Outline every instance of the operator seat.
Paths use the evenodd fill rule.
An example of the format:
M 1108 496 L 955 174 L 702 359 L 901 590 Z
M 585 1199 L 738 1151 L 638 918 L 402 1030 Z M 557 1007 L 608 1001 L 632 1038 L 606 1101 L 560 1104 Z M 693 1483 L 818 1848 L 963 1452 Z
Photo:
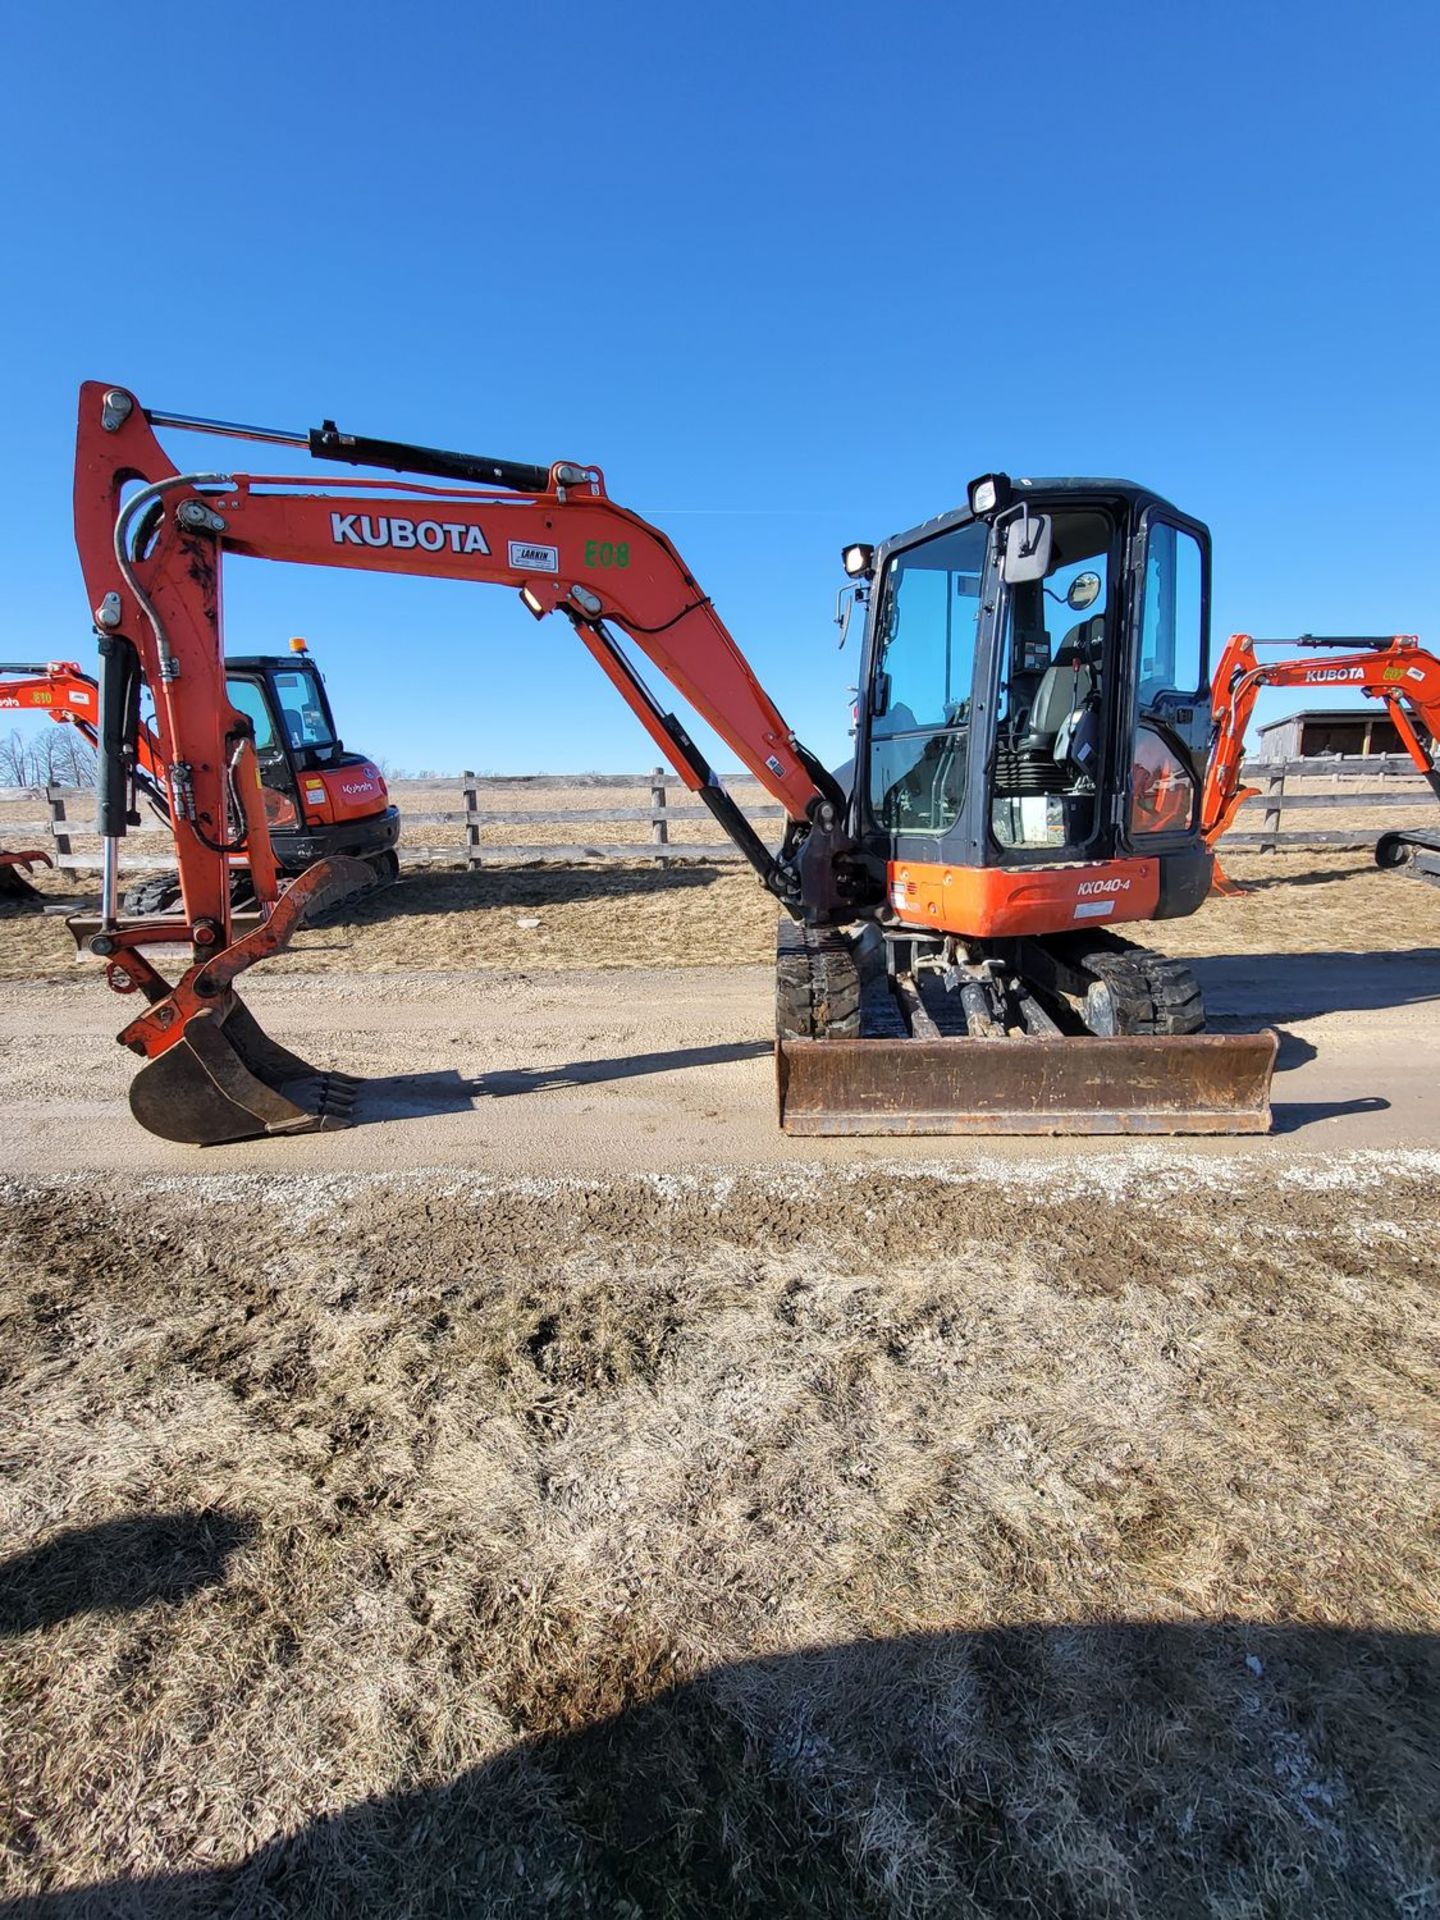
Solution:
M 1070 716 L 1082 707 L 1092 691 L 1103 644 L 1104 614 L 1097 614 L 1069 629 L 1041 679 L 1026 724 L 1026 734 L 1021 744 L 1022 753 L 1053 756 L 1057 739 Z

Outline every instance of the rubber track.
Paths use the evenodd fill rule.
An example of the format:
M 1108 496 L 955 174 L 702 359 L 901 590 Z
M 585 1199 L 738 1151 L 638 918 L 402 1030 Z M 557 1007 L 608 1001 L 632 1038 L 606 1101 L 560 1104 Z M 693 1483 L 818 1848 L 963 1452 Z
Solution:
M 781 1038 L 825 1038 L 858 1037 L 861 1031 L 861 983 L 858 969 L 847 938 L 835 929 L 808 929 L 788 919 L 780 923 L 777 939 L 776 986 L 777 1032 Z
M 1202 991 L 1187 963 L 1119 939 L 1079 955 L 1079 965 L 1109 986 L 1116 1005 L 1118 1032 L 1128 1035 L 1182 1035 L 1202 1032 L 1205 1024 Z
M 179 871 L 169 870 L 152 876 L 127 888 L 122 897 L 122 910 L 126 917 L 159 917 L 182 911 L 182 897 Z M 255 904 L 248 870 L 231 873 L 230 879 L 230 902 L 232 909 L 242 909 Z

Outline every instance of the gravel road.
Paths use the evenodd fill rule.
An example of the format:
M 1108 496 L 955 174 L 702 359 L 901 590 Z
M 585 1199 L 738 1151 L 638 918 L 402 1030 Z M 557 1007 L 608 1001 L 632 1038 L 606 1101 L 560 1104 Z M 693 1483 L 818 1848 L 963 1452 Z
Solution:
M 113 1040 L 127 1008 L 96 980 L 0 983 L 0 1169 L 16 1173 L 281 1171 L 380 1172 L 427 1167 L 466 1167 L 498 1174 L 669 1172 L 696 1166 L 764 1167 L 807 1162 L 1014 1157 L 1057 1152 L 1048 1141 L 787 1141 L 774 1114 L 770 969 L 750 966 L 663 971 L 251 974 L 245 997 L 269 1032 L 317 1064 L 367 1076 L 354 1127 L 345 1133 L 200 1151 L 155 1140 L 131 1121 L 124 1101 L 133 1063 Z M 1440 1088 L 1434 1028 L 1440 952 L 1426 948 L 1387 954 L 1238 955 L 1197 961 L 1215 1028 L 1234 1031 L 1275 1024 L 1283 1035 L 1275 1095 L 1276 1133 L 1242 1148 L 1256 1154 L 1440 1145 Z

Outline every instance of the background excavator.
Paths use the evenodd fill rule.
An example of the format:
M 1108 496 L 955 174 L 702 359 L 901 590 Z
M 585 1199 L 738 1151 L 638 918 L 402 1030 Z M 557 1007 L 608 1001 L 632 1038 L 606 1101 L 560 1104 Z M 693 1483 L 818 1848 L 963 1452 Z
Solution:
M 294 639 L 286 655 L 232 656 L 225 661 L 226 695 L 250 719 L 270 839 L 279 873 L 293 878 L 320 859 L 339 854 L 362 860 L 372 869 L 376 886 L 390 884 L 398 874 L 397 844 L 400 820 L 379 769 L 364 755 L 347 749 L 337 734 L 325 684 L 303 640 Z M 40 713 L 74 728 L 99 751 L 99 690 L 97 681 L 74 662 L 24 663 L 0 662 L 0 710 Z M 169 792 L 160 742 L 151 726 L 137 718 L 130 775 L 135 790 L 167 824 L 170 819 Z M 148 875 L 132 884 L 122 897 L 122 912 L 132 916 L 167 915 L 182 909 L 180 872 L 175 870 Z M 230 856 L 232 906 L 243 909 L 254 904 L 249 868 L 243 853 Z M 48 858 L 28 852 L 24 859 Z
M 1383 703 L 1405 749 L 1421 777 L 1440 801 L 1440 778 L 1433 761 L 1434 742 L 1440 738 L 1440 662 L 1412 636 L 1301 636 L 1296 639 L 1257 639 L 1243 633 L 1232 635 L 1215 666 L 1212 688 L 1216 733 L 1205 780 L 1201 831 L 1212 850 L 1243 805 L 1260 790 L 1241 784 L 1244 739 L 1260 690 L 1266 687 L 1321 686 L 1356 691 Z M 1380 834 L 1375 847 L 1376 862 L 1385 869 L 1411 865 L 1419 876 L 1440 883 L 1440 830 L 1409 828 Z M 1261 660 L 1256 649 L 1263 647 L 1321 649 L 1326 657 Z
M 608 497 L 600 469 L 559 460 L 545 467 L 350 435 L 328 422 L 304 435 L 145 410 L 127 390 L 88 382 L 79 397 L 75 529 L 101 650 L 99 820 L 108 847 L 100 928 L 89 940 L 114 987 L 146 1003 L 119 1038 L 145 1062 L 131 1086 L 131 1110 L 152 1132 L 200 1144 L 343 1125 L 358 1083 L 312 1069 L 264 1035 L 234 992 L 237 978 L 356 885 L 355 862 L 323 859 L 281 890 L 258 778 L 254 719 L 226 692 L 220 582 L 228 554 L 509 585 L 536 619 L 560 612 L 683 781 L 702 799 L 783 907 L 777 967 L 777 1060 L 782 1124 L 797 1133 L 1263 1131 L 1276 1036 L 1205 1034 L 1197 982 L 1184 965 L 1129 943 L 1115 926 L 1193 913 L 1209 892 L 1212 864 L 1199 812 L 1211 723 L 1207 645 L 1210 545 L 1206 528 L 1146 489 L 1121 480 L 975 480 L 962 507 L 843 560 L 866 625 L 854 788 L 849 794 L 795 738 L 667 536 Z M 123 918 L 112 855 L 129 817 L 141 680 L 150 687 L 179 859 L 184 914 L 168 927 Z M 613 626 L 670 681 L 789 815 L 781 846 L 772 853 L 723 789 L 681 721 L 655 698 Z M 318 459 L 386 470 L 384 478 L 176 471 L 155 436 L 165 426 L 302 448 Z M 237 940 L 231 920 L 228 860 L 246 854 L 265 919 Z M 173 984 L 139 950 L 157 934 L 189 953 Z

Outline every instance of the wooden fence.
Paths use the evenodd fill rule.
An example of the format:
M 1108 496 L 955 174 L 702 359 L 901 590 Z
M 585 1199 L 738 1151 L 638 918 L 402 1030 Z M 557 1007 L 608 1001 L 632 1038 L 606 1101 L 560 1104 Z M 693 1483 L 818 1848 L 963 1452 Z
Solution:
M 1404 810 L 1432 825 L 1437 802 L 1407 754 L 1386 756 L 1305 758 L 1281 762 L 1248 762 L 1242 770 L 1243 783 L 1259 788 L 1259 794 L 1247 802 L 1236 819 L 1240 825 L 1263 814 L 1259 830 L 1233 830 L 1225 835 L 1221 848 L 1268 851 L 1309 848 L 1362 849 L 1372 846 L 1384 826 L 1349 824 L 1333 828 L 1284 824 L 1299 814 L 1369 809 Z M 1310 783 L 1328 779 L 1328 790 L 1313 791 Z
M 601 860 L 619 862 L 730 861 L 742 858 L 728 841 L 671 841 L 672 825 L 713 818 L 665 768 L 647 774 L 480 776 L 467 772 L 456 781 L 457 808 L 426 811 L 406 805 L 406 785 L 442 786 L 443 781 L 393 782 L 406 834 L 431 824 L 464 831 L 449 845 L 423 845 L 408 837 L 398 848 L 402 864 L 507 864 Z M 1263 791 L 1242 810 L 1241 822 L 1264 815 L 1258 830 L 1230 832 L 1222 844 L 1233 849 L 1366 848 L 1382 828 L 1372 825 L 1331 828 L 1288 825 L 1297 814 L 1362 809 L 1406 810 L 1420 818 L 1433 818 L 1434 798 L 1416 779 L 1415 769 L 1405 755 L 1247 763 L 1243 777 Z M 93 789 L 54 787 L 0 789 L 0 802 L 44 804 L 47 815 L 17 820 L 0 813 L 0 847 L 42 846 L 58 868 L 86 871 L 99 869 L 99 847 L 75 849 L 74 839 L 95 836 Z M 486 796 L 522 787 L 528 792 L 649 788 L 649 804 L 636 807 L 598 805 L 550 809 L 486 807 Z M 122 846 L 120 865 L 128 871 L 163 869 L 175 864 L 164 824 L 147 816 Z M 486 827 L 575 827 L 574 838 L 557 841 L 483 840 Z M 784 811 L 775 803 L 744 804 L 742 809 L 768 842 L 777 841 Z M 586 826 L 635 825 L 634 840 L 586 839 Z M 736 774 L 730 781 L 755 790 L 751 777 Z M 1328 790 L 1312 791 L 1310 783 L 1328 778 Z
M 539 775 L 522 777 L 527 791 L 553 789 L 573 791 L 580 787 L 649 788 L 650 804 L 639 807 L 590 807 L 516 811 L 482 808 L 481 798 L 489 788 L 514 788 L 522 782 L 515 776 L 480 777 L 468 771 L 461 776 L 461 812 L 403 813 L 407 825 L 456 824 L 465 826 L 465 860 L 470 865 L 548 860 L 566 863 L 597 859 L 625 862 L 690 860 L 725 861 L 743 858 L 730 841 L 670 842 L 670 828 L 675 822 L 715 821 L 707 806 L 690 800 L 674 774 L 659 766 L 646 775 Z M 609 841 L 521 844 L 482 841 L 482 828 L 489 826 L 586 825 L 632 825 L 648 827 L 648 839 L 624 844 Z M 776 803 L 746 804 L 742 810 L 753 823 L 777 823 L 769 838 L 777 840 L 786 811 Z M 750 775 L 726 776 L 726 785 L 756 786 Z M 453 850 L 431 850 L 433 857 L 455 856 Z M 678 803 L 669 796 L 678 788 Z

